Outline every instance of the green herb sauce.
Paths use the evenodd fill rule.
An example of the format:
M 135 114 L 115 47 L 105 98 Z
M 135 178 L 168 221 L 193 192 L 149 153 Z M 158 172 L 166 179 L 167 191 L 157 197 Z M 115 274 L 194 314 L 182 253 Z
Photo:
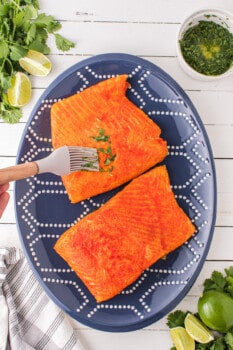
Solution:
M 114 161 L 116 157 L 116 154 L 113 154 L 111 144 L 110 136 L 105 134 L 105 130 L 101 128 L 99 128 L 98 132 L 99 132 L 97 136 L 89 136 L 97 142 L 103 142 L 107 143 L 106 146 L 107 147 L 101 147 L 97 148 L 98 152 L 99 152 L 105 155 L 104 165 L 105 167 L 100 168 L 100 172 L 109 172 L 109 173 L 113 171 L 114 167 L 112 164 Z
M 202 74 L 212 76 L 220 75 L 227 71 L 233 64 L 233 34 L 226 28 L 212 21 L 201 21 L 196 25 L 189 28 L 184 34 L 180 42 L 182 54 L 185 60 L 193 69 Z

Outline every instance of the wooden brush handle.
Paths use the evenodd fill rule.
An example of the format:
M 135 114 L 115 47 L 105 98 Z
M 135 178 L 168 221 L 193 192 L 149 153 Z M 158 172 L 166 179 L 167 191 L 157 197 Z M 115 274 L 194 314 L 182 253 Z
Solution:
M 34 162 L 27 162 L 29 163 L 25 163 L 9 167 L 2 169 L 0 169 L 0 185 L 13 181 L 23 179 L 37 174 L 38 172 L 38 167 L 36 163 Z

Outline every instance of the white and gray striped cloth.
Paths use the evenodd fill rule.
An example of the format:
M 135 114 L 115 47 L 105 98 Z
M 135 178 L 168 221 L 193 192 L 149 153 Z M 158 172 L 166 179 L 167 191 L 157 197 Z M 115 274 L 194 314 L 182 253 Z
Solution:
M 21 250 L 14 248 L 0 248 L 0 350 L 30 350 L 34 349 L 39 350 L 84 350 L 75 331 L 71 325 L 67 317 L 48 297 L 39 284 L 25 259 Z

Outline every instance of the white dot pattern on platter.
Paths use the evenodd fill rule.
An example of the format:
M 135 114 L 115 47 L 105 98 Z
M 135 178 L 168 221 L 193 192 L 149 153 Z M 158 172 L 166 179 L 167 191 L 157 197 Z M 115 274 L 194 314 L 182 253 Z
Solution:
M 144 316 L 134 305 L 124 304 L 120 305 L 112 304 L 97 304 L 97 306 L 92 309 L 87 315 L 88 318 L 90 318 L 94 316 L 99 310 L 104 309 L 110 309 L 110 310 L 119 312 L 120 310 L 124 311 L 127 310 L 132 313 L 136 315 L 139 319 L 143 319 L 144 317 Z
M 149 111 L 146 113 L 150 116 L 156 115 L 159 116 L 166 116 L 185 117 L 186 115 L 185 113 L 181 112 L 172 111 L 168 110 L 162 110 L 164 111 L 158 110 L 152 110 L 154 111 Z
M 181 151 L 171 151 L 172 147 L 170 147 L 169 152 L 169 156 L 174 157 L 182 157 L 186 158 L 189 163 L 196 169 L 196 173 L 193 174 L 184 184 L 180 185 L 172 185 L 173 189 L 183 189 L 189 186 L 193 181 L 197 179 L 201 172 L 201 170 L 198 164 L 192 159 L 188 153 Z
M 200 195 L 197 194 L 196 190 L 202 185 L 203 185 L 204 182 L 207 181 L 210 176 L 210 174 L 208 173 L 204 175 L 195 185 L 192 189 L 191 192 L 196 199 L 198 203 L 202 206 L 204 210 L 208 210 L 208 207 Z
M 201 257 L 196 248 L 203 249 L 205 245 L 198 234 L 193 236 L 192 242 L 186 242 L 184 246 L 189 255 L 189 259 L 180 269 L 172 268 L 164 269 L 148 268 L 133 285 L 122 291 L 121 295 L 126 297 L 132 294 L 136 295 L 146 280 L 150 281 L 151 274 L 156 275 L 170 276 L 171 280 L 158 281 L 154 283 L 149 282 L 142 295 L 137 297 L 136 304 L 140 304 L 143 311 L 133 305 L 124 304 L 118 305 L 105 303 L 95 307 L 90 312 L 85 309 L 89 302 L 88 297 L 81 288 L 70 278 L 74 278 L 72 269 L 63 270 L 56 267 L 52 268 L 43 265 L 38 256 L 36 246 L 42 241 L 46 243 L 46 238 L 55 242 L 57 238 L 56 229 L 65 229 L 73 225 L 93 210 L 103 205 L 91 198 L 81 202 L 81 211 L 78 217 L 72 222 L 67 223 L 57 222 L 39 222 L 30 211 L 30 206 L 40 195 L 53 196 L 68 196 L 61 181 L 43 181 L 38 177 L 27 179 L 27 190 L 16 204 L 23 209 L 22 219 L 28 228 L 27 238 L 32 259 L 43 275 L 44 282 L 48 284 L 52 283 L 67 286 L 73 286 L 82 297 L 82 303 L 77 307 L 76 312 L 88 312 L 89 318 L 95 315 L 103 308 L 114 310 L 128 310 L 140 319 L 144 317 L 143 312 L 147 313 L 151 312 L 151 308 L 146 299 L 155 289 L 166 287 L 170 288 L 180 285 L 187 285 L 185 274 L 194 266 Z M 174 184 L 173 188 L 177 199 L 185 202 L 195 215 L 192 220 L 200 221 L 201 214 L 197 207 L 182 192 L 183 188 L 191 187 L 192 194 L 198 205 L 208 210 L 208 207 L 197 190 L 209 180 L 209 172 L 202 173 L 198 162 L 208 165 L 209 161 L 202 153 L 204 146 L 198 139 L 200 132 L 191 115 L 186 113 L 186 106 L 182 98 L 168 98 L 164 96 L 157 97 L 148 90 L 146 80 L 151 74 L 149 70 L 142 74 L 142 67 L 139 65 L 129 72 L 129 77 L 133 79 L 138 89 L 131 88 L 130 92 L 136 99 L 140 108 L 146 108 L 147 101 L 153 102 L 153 109 L 147 114 L 163 118 L 170 117 L 181 120 L 189 126 L 191 135 L 185 140 L 175 145 L 168 145 L 169 157 L 183 157 L 195 170 L 195 174 L 179 185 Z M 52 104 L 62 99 L 44 99 L 35 115 L 26 135 L 26 139 L 30 146 L 28 152 L 21 158 L 25 161 L 31 159 L 43 152 L 50 152 L 52 149 L 50 136 L 39 135 L 36 126 L 45 111 L 49 113 Z M 79 92 L 90 85 L 91 79 L 101 80 L 117 76 L 109 74 L 99 74 L 87 65 L 84 72 L 76 71 L 77 78 L 80 82 Z M 203 223 L 198 226 L 197 232 L 207 225 L 207 221 L 203 220 Z M 56 232 L 40 234 L 40 229 Z M 187 146 L 192 150 L 192 154 L 187 154 L 186 148 Z M 64 279 L 60 275 L 64 273 Z M 57 274 L 60 274 L 58 279 Z
M 41 158 L 41 153 L 46 152 L 48 156 L 53 150 L 54 149 L 47 147 L 43 147 L 41 148 L 33 149 L 29 152 L 23 157 L 21 158 L 21 162 L 26 162 L 24 161 L 31 162 Z
M 142 68 L 142 66 L 140 65 L 136 66 L 131 72 L 130 74 L 129 72 L 129 78 L 131 78 L 137 74 L 139 73 L 137 72 L 140 72 Z
M 72 269 L 66 268 L 67 269 L 55 268 L 46 268 L 46 267 L 44 268 L 42 267 L 40 268 L 41 272 L 50 273 L 73 273 Z
M 175 275 L 181 275 L 186 273 L 190 267 L 200 259 L 200 256 L 191 245 L 186 242 L 187 248 L 191 251 L 194 256 L 187 264 L 183 266 L 183 268 L 179 270 L 169 269 L 158 269 L 150 267 L 143 273 L 137 281 L 136 283 L 122 291 L 121 294 L 125 295 L 132 294 L 135 292 L 146 279 L 150 279 L 151 274 L 156 274 L 158 273 L 166 275 L 170 274 Z M 170 285 L 170 281 L 163 281 L 163 286 Z M 160 282 L 156 282 L 156 286 L 161 286 Z M 185 281 L 180 282 L 178 283 L 185 284 Z
M 82 302 L 80 306 L 77 309 L 76 307 L 76 312 L 80 312 L 85 306 L 89 304 L 89 300 L 81 288 L 77 283 L 78 282 L 66 279 L 56 278 L 44 277 L 43 280 L 44 282 L 49 283 L 65 285 L 73 286 L 77 292 L 80 297 L 82 298 Z
M 142 274 L 133 285 L 129 287 L 124 289 L 121 293 L 121 294 L 125 295 L 129 294 L 133 294 L 140 286 L 146 279 L 148 277 L 147 270 L 142 273 Z
M 180 104 L 184 104 L 183 100 L 179 98 L 178 99 L 176 98 L 173 99 L 164 97 L 160 97 L 156 98 L 145 85 L 145 81 L 151 73 L 152 72 L 148 71 L 143 74 L 143 75 L 138 81 L 138 83 L 142 91 L 149 97 L 151 101 L 153 101 L 157 103 L 165 103 Z
M 100 80 L 104 79 L 108 79 L 117 76 L 114 74 L 99 74 L 97 73 L 88 66 L 86 66 L 85 69 L 87 72 L 93 76 L 95 76 L 93 77 Z
M 195 143 L 192 149 L 193 152 L 196 157 L 201 161 L 206 164 L 210 163 L 209 162 L 209 159 L 205 157 L 204 157 L 199 153 L 198 148 L 200 148 L 198 147 L 203 148 L 203 146 L 202 142 L 198 141 L 197 140 L 196 145 Z
M 200 212 L 197 208 L 196 205 L 193 204 L 191 200 L 184 195 L 175 195 L 175 199 L 176 198 L 185 202 L 192 210 L 195 214 L 194 218 L 192 220 L 194 223 L 199 218 L 201 217 L 201 213 Z
M 139 105 L 137 106 L 142 109 L 146 104 L 146 101 L 145 103 L 144 99 L 135 89 L 131 88 L 130 89 L 131 93 L 135 96 L 138 101 Z
M 61 182 L 55 181 L 55 186 L 53 181 L 51 181 L 46 183 L 48 189 L 37 190 L 36 193 L 29 188 L 28 192 L 26 192 L 22 199 L 16 203 L 17 205 L 22 206 L 23 210 L 25 214 L 21 216 L 22 221 L 26 223 L 31 229 L 34 225 L 39 228 L 62 228 L 66 229 L 72 226 L 76 221 L 69 223 L 43 222 L 39 222 L 38 220 L 28 209 L 37 198 L 42 195 L 54 195 L 63 196 L 67 194 L 64 188 L 60 186 Z M 86 208 L 80 216 L 81 218 L 88 214 L 90 209 Z M 41 183 L 39 179 L 38 181 L 36 176 L 34 181 L 37 183 Z M 26 238 L 31 239 L 31 234 Z M 53 189 L 57 186 L 58 185 L 58 189 Z M 32 181 L 29 182 L 32 183 Z
M 89 84 L 90 84 L 87 78 L 79 71 L 76 73 L 78 77 L 82 79 L 83 83 L 82 85 L 77 92 L 78 93 L 86 89 L 87 87 L 88 89 Z
M 200 241 L 198 235 L 194 235 L 193 239 L 197 245 L 201 248 L 202 248 L 206 245 L 204 243 Z M 201 229 L 205 227 L 208 223 L 208 222 L 209 221 L 205 220 L 197 227 L 197 230 L 199 233 Z
M 148 289 L 139 299 L 139 301 L 143 307 L 143 308 L 149 312 L 151 311 L 149 304 L 148 306 L 146 300 L 157 288 L 165 287 L 171 288 L 175 286 L 181 285 L 185 285 L 189 282 L 188 281 L 178 280 L 167 280 L 165 281 L 159 281 L 152 284 Z

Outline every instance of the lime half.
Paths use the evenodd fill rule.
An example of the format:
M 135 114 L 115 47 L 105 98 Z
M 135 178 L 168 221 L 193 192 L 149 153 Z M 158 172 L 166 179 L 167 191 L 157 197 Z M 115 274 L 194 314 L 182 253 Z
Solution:
M 189 313 L 186 317 L 184 322 L 186 331 L 187 331 L 190 336 L 196 341 L 203 344 L 207 343 L 213 340 L 214 338 L 213 334 L 211 332 L 198 318 L 193 315 Z
M 10 104 L 11 105 L 15 107 L 22 107 L 28 103 L 31 97 L 31 84 L 30 80 L 27 75 L 21 72 L 18 72 L 12 77 L 11 82 L 11 86 L 8 90 L 7 93 L 8 100 Z
M 193 338 L 191 337 L 190 336 L 184 327 L 175 327 L 171 329 L 170 330 L 170 335 L 173 342 L 177 350 L 195 350 L 195 342 Z
M 33 50 L 29 50 L 25 56 L 21 58 L 20 57 L 19 63 L 22 68 L 26 71 L 32 75 L 37 76 L 46 76 L 50 73 L 52 66 L 52 65 L 48 57 L 41 53 L 37 51 Z

